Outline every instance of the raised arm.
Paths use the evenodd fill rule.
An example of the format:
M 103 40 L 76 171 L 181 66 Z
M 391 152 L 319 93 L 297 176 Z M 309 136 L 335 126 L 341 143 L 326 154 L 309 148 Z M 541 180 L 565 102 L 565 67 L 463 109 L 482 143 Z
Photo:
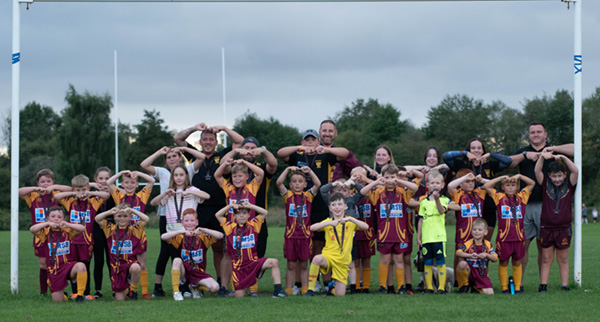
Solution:
M 556 155 L 555 158 L 557 160 L 562 160 L 562 162 L 566 165 L 570 172 L 570 174 L 569 178 L 570 182 L 573 186 L 577 184 L 578 174 L 578 169 L 576 166 L 567 156 L 563 155 Z
M 335 182 L 331 182 L 319 187 L 321 188 L 316 191 L 320 191 L 321 196 L 327 205 L 329 205 L 329 198 L 330 192 L 333 187 Z
M 40 187 L 35 186 L 31 186 L 29 187 L 25 187 L 19 188 L 19 198 L 24 198 L 24 196 L 30 193 L 35 192 L 40 192 L 42 188 Z
M 225 216 L 230 209 L 234 207 L 234 205 L 238 205 L 236 204 L 229 204 L 222 208 L 214 214 L 220 224 L 224 222 L 225 220 Z
M 156 206 L 160 205 L 161 201 L 166 197 L 169 195 L 173 195 L 175 193 L 173 189 L 168 189 L 162 192 L 154 198 L 152 199 L 150 203 L 152 206 Z
M 178 147 L 178 150 L 187 153 L 191 155 L 195 158 L 193 163 L 194 169 L 195 172 L 199 170 L 200 166 L 202 165 L 206 158 L 206 155 L 200 151 L 199 150 L 190 148 L 186 146 L 182 147 Z
M 252 150 L 252 152 L 256 155 L 261 153 L 263 157 L 266 164 L 266 169 L 267 173 L 273 175 L 277 170 L 278 165 L 276 157 L 264 146 L 263 147 L 259 147 Z
M 254 173 L 255 179 L 259 184 L 261 184 L 264 178 L 264 170 L 262 169 L 258 166 L 243 159 L 241 159 L 241 163 L 244 164 Z
M 343 217 L 341 221 L 341 222 L 345 222 L 349 221 L 353 223 L 361 230 L 367 230 L 369 227 L 367 223 L 363 221 L 357 220 L 356 218 L 350 217 Z
M 222 125 L 217 125 L 219 126 L 213 126 L 209 129 L 213 130 L 213 133 L 217 134 L 217 133 L 222 131 L 226 132 L 228 136 L 232 139 L 233 145 L 232 143 L 232 148 L 237 148 L 241 147 L 241 145 L 244 139 L 244 137 L 239 134 L 235 131 L 227 127 Z
M 350 152 L 346 149 L 341 147 L 331 147 L 319 146 L 316 150 L 318 154 L 322 154 L 324 153 L 331 154 L 335 156 L 336 156 L 337 161 L 341 161 L 345 160 L 349 153 Z
M 534 172 L 535 170 L 536 181 L 537 179 L 538 184 L 542 185 L 544 178 L 543 169 L 543 165 L 545 160 L 553 157 L 551 153 L 544 152 L 538 159 L 535 165 Z
M 487 182 L 483 185 L 483 187 L 488 195 L 492 195 L 494 191 L 494 188 L 498 182 L 500 182 L 506 178 L 508 178 L 508 176 L 507 175 L 503 175 L 492 179 Z
M 110 198 L 110 194 L 108 192 L 100 191 L 88 191 L 88 196 L 92 197 L 96 197 L 100 198 L 104 201 L 108 200 Z
M 30 232 L 33 234 L 36 234 L 41 230 L 47 227 L 52 226 L 52 228 L 58 228 L 59 226 L 58 224 L 50 222 L 42 222 L 31 226 L 30 228 Z
M 106 182 L 106 183 L 110 189 L 108 190 L 112 192 L 114 189 L 114 184 L 118 179 L 118 178 L 127 173 L 129 175 L 131 175 L 131 172 L 128 170 L 123 170 L 119 172 L 110 177 Z
M 412 182 L 404 180 L 398 179 L 396 179 L 396 184 L 399 185 L 403 186 L 407 188 L 414 194 L 418 189 L 418 185 Z
M 77 196 L 76 192 L 72 191 L 67 191 L 69 192 L 63 192 L 55 194 L 54 197 L 55 200 L 60 202 L 62 199 L 74 196 Z
M 132 175 L 139 177 L 143 179 L 147 182 L 147 186 L 148 190 L 152 190 L 156 180 L 151 176 L 145 173 L 138 171 L 134 171 L 133 170 Z
M 573 142 L 568 144 L 561 145 L 557 146 L 547 147 L 544 150 L 544 152 L 550 152 L 556 154 L 563 154 L 573 158 L 574 154 L 574 146 Z
M 119 211 L 115 208 L 113 208 L 96 215 L 95 220 L 99 225 L 105 218 L 111 216 L 113 216 Z
M 156 171 L 153 165 L 152 164 L 158 157 L 166 155 L 169 150 L 170 150 L 169 147 L 164 146 L 145 159 L 140 163 L 140 167 L 145 170 L 145 171 L 151 175 L 156 175 Z
M 373 188 L 379 184 L 383 185 L 384 183 L 385 185 L 385 178 L 384 180 L 382 176 L 381 178 L 378 179 L 373 181 L 367 185 L 362 188 L 361 191 L 360 191 L 363 196 L 368 196 L 370 192 Z
M 299 169 L 302 171 L 302 172 L 309 175 L 313 183 L 312 192 L 316 195 L 319 190 L 320 186 L 321 186 L 321 182 L 317 176 L 311 168 L 306 166 L 304 166 Z
M 488 153 L 489 156 L 499 161 L 499 169 L 502 170 L 507 168 L 510 167 L 513 161 L 514 160 L 510 157 L 499 153 Z
M 226 160 L 221 160 L 219 167 L 217 169 L 214 174 L 214 177 L 219 186 L 221 187 L 225 181 L 223 175 L 225 172 L 225 168 L 226 168 L 232 165 L 232 164 L 236 162 L 232 159 L 224 159 Z
M 222 239 L 224 236 L 225 235 L 221 232 L 214 230 L 206 228 L 199 227 L 195 230 L 198 232 L 201 232 L 205 234 L 213 237 L 216 239 Z
M 452 181 L 448 184 L 448 192 L 451 194 L 453 194 L 463 181 L 468 180 L 475 180 L 475 176 L 471 173 L 468 174 Z
M 281 195 L 285 194 L 287 191 L 287 189 L 284 184 L 286 178 L 290 170 L 293 171 L 298 168 L 296 167 L 286 167 L 282 172 L 276 181 L 276 186 L 278 190 Z
M 247 202 L 243 202 L 240 206 L 241 207 L 253 210 L 258 214 L 264 219 L 267 216 L 268 212 L 267 210 L 263 208 L 253 204 Z
M 183 130 L 174 135 L 173 138 L 177 146 L 182 147 L 187 146 L 186 139 L 193 133 L 197 131 L 204 131 L 208 129 L 208 128 L 205 123 L 198 123 L 198 124 Z
M 297 151 L 302 151 L 302 147 L 295 145 L 297 146 L 292 146 L 284 147 L 278 150 L 277 155 L 282 161 L 287 162 L 288 162 L 290 156 Z
M 149 217 L 145 214 L 140 211 L 137 210 L 132 207 L 129 210 L 140 218 L 140 220 L 144 226 L 146 226 L 149 220 Z
M 449 167 L 451 169 L 454 171 L 455 163 L 455 159 L 460 157 L 467 156 L 470 154 L 468 151 L 449 151 L 442 154 L 442 159 Z
M 521 174 L 517 174 L 514 176 L 517 180 L 521 180 L 524 181 L 529 192 L 532 192 L 535 186 L 535 181 L 528 177 Z
M 199 190 L 186 190 L 182 192 L 182 195 L 193 195 L 203 200 L 207 200 L 210 199 L 210 195 L 206 192 Z

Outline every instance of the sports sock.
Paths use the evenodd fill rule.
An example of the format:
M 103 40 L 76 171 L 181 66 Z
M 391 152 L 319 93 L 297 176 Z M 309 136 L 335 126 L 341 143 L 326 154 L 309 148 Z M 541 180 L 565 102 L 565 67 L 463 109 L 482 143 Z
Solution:
M 180 277 L 181 271 L 179 270 L 172 270 L 171 272 L 172 282 L 173 294 L 176 294 L 174 293 L 179 292 Z
M 439 265 L 438 268 L 438 290 L 440 290 L 445 291 L 446 285 L 446 265 Z
M 207 292 L 209 291 L 207 287 L 203 285 L 200 285 L 196 287 L 197 290 L 198 288 L 198 290 Z
M 515 287 L 515 291 L 519 291 L 521 290 L 522 276 L 522 265 L 518 265 L 520 266 L 513 266 L 513 276 Z
M 285 288 L 285 292 L 289 295 L 293 295 L 293 289 L 291 288 Z
M 149 294 L 148 287 L 149 284 L 148 279 L 148 270 L 142 270 L 141 272 L 140 279 L 140 283 L 142 290 L 142 294 Z
M 382 287 L 386 287 L 387 283 L 388 267 L 388 265 L 379 264 L 378 272 L 379 278 L 379 285 Z
M 308 286 L 301 286 L 301 293 L 302 295 L 306 294 L 308 290 Z
M 314 291 L 315 286 L 319 275 L 319 266 L 312 264 L 310 265 L 309 276 L 309 281 L 308 290 Z
M 456 276 L 459 288 L 463 286 L 468 286 L 468 279 L 469 271 L 467 270 L 462 270 L 457 268 L 456 272 Z
M 257 293 L 258 291 L 258 284 L 256 283 L 253 285 L 249 287 L 251 288 L 249 288 L 251 293 Z
M 501 290 L 504 291 L 508 289 L 508 266 L 506 266 L 498 265 L 498 274 L 501 287 Z
M 280 284 L 274 284 L 274 293 L 279 293 L 282 289 L 282 285 Z
M 138 290 L 139 284 L 137 283 L 133 284 L 135 283 L 131 283 L 130 286 L 131 293 L 132 292 L 137 292 Z
M 433 290 L 433 279 L 432 272 L 433 274 L 432 266 L 428 265 L 425 265 L 424 267 L 425 279 L 426 289 L 429 290 Z
M 366 289 L 368 290 L 370 286 L 371 272 L 371 268 L 363 268 L 363 273 L 362 280 L 363 284 L 362 289 Z
M 355 284 L 350 284 L 350 289 L 351 293 L 355 292 L 357 288 L 357 285 Z
M 162 284 L 160 283 L 155 283 L 154 285 L 154 289 L 157 290 L 162 290 Z
M 48 285 L 47 282 L 48 278 L 47 273 L 47 269 L 41 269 L 40 267 L 39 275 L 40 289 L 40 293 L 46 293 L 48 289 Z
M 76 276 L 77 284 L 76 282 L 77 288 L 77 295 L 79 296 L 83 296 L 86 288 L 86 281 L 88 277 L 88 273 L 86 272 L 80 272 L 76 274 Z
M 405 269 L 403 268 L 395 268 L 395 274 L 398 286 L 398 290 L 399 289 L 404 285 L 405 275 Z

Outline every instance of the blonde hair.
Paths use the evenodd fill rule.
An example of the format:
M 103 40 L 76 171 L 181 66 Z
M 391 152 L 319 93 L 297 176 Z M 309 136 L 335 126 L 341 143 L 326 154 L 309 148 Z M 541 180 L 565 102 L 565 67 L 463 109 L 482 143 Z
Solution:
M 444 177 L 440 172 L 436 171 L 431 171 L 427 173 L 427 181 L 428 183 L 430 179 L 441 179 L 443 182 Z
M 482 218 L 478 218 L 474 221 L 473 222 L 472 227 L 482 227 L 486 230 L 488 229 L 488 225 L 486 221 Z
M 387 173 L 389 174 L 393 174 L 398 175 L 396 174 L 400 171 L 399 168 L 395 165 L 390 163 L 386 165 L 382 168 L 381 173 L 383 175 Z
M 71 184 L 74 187 L 84 187 L 89 185 L 89 178 L 86 176 L 82 174 L 72 177 Z
M 365 176 L 367 173 L 366 169 L 361 166 L 362 167 L 356 167 L 351 170 L 351 175 L 353 175 L 357 172 L 362 172 Z

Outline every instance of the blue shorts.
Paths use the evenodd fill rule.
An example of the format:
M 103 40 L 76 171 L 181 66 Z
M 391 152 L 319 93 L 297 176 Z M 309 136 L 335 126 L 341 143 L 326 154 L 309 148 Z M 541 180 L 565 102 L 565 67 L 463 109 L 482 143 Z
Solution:
M 437 265 L 445 265 L 445 256 L 446 258 L 445 249 L 445 242 L 435 242 L 433 243 L 429 243 L 423 244 L 422 252 L 425 261 L 425 265 L 433 266 L 433 260 L 435 259 Z

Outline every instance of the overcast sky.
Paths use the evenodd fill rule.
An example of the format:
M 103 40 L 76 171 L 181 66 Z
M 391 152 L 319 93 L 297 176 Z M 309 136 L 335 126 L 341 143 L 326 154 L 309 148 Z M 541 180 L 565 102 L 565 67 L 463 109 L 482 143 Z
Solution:
M 329 3 L 34 3 L 27 12 L 23 4 L 21 15 L 21 107 L 33 100 L 52 107 L 58 112 L 65 106 L 64 97 L 69 84 L 73 84 L 78 91 L 113 95 L 113 51 L 118 50 L 119 114 L 122 123 L 138 124 L 144 109 L 159 111 L 170 128 L 179 130 L 202 121 L 210 125 L 224 124 L 232 127 L 234 120 L 249 110 L 262 118 L 274 117 L 301 130 L 318 127 L 319 122 L 348 106 L 358 98 L 374 98 L 399 108 L 403 116 L 419 127 L 425 123 L 427 110 L 436 105 L 447 95 L 466 94 L 489 103 L 499 99 L 514 108 L 522 108 L 523 100 L 565 89 L 573 91 L 573 29 L 574 11 L 558 0 L 550 1 Z M 583 95 L 587 98 L 600 84 L 600 0 L 586 0 L 583 4 Z M 0 110 L 7 114 L 11 106 L 11 47 L 12 1 L 2 0 L 0 4 L 0 51 L 4 58 L 0 68 Z M 225 48 L 227 91 L 227 120 L 222 109 L 221 48 Z

